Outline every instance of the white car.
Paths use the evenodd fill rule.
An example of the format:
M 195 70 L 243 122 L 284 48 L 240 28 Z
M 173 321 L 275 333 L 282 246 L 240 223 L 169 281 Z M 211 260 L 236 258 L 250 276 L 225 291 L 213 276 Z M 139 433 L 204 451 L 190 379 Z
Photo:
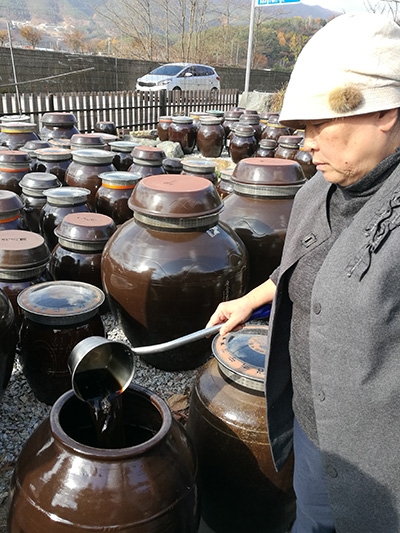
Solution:
M 220 88 L 220 79 L 213 67 L 199 64 L 187 63 L 170 63 L 158 67 L 148 74 L 138 79 L 136 85 L 136 91 L 142 91 L 179 90 L 183 91 L 188 90 L 207 90 L 218 91 Z

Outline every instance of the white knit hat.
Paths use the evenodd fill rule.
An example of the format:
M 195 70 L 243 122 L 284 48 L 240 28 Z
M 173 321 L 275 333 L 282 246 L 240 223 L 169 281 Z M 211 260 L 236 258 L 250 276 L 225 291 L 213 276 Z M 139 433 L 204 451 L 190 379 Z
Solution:
M 282 124 L 297 127 L 303 124 L 305 120 L 334 118 L 361 114 L 400 107 L 400 27 L 392 20 L 386 17 L 370 13 L 342 15 L 334 19 L 314 35 L 300 53 L 289 81 L 279 119 Z

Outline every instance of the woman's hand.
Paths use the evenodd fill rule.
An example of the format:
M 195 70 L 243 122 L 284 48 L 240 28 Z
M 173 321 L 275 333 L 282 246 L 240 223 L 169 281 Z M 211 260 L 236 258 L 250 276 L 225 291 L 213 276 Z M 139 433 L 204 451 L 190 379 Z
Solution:
M 220 330 L 220 335 L 224 335 L 232 330 L 239 325 L 245 323 L 253 312 L 253 307 L 249 301 L 243 297 L 241 298 L 221 303 L 211 317 L 206 327 L 210 327 L 217 324 L 223 324 Z

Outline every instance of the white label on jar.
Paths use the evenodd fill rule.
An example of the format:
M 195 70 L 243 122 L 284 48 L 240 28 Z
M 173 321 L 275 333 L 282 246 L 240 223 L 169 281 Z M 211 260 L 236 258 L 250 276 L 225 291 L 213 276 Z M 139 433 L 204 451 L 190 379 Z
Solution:
M 219 228 L 216 226 L 215 226 L 207 230 L 207 234 L 211 237 L 213 238 L 220 233 Z

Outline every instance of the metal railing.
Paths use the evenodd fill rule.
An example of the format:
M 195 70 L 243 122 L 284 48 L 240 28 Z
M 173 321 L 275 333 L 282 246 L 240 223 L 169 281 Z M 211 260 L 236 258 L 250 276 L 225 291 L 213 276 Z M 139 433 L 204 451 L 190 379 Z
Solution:
M 219 91 L 179 91 L 143 92 L 129 91 L 107 92 L 82 92 L 39 94 L 19 94 L 19 102 L 17 94 L 6 94 L 0 95 L 0 116 L 25 114 L 29 116 L 32 122 L 39 125 L 43 114 L 48 112 L 59 111 L 73 113 L 77 119 L 78 129 L 82 132 L 92 132 L 97 121 L 113 121 L 120 132 L 141 130 L 154 128 L 157 124 L 160 116 L 179 114 L 185 115 L 197 111 L 202 112 L 212 109 L 227 110 L 238 105 L 239 91 L 235 89 L 224 89 Z

